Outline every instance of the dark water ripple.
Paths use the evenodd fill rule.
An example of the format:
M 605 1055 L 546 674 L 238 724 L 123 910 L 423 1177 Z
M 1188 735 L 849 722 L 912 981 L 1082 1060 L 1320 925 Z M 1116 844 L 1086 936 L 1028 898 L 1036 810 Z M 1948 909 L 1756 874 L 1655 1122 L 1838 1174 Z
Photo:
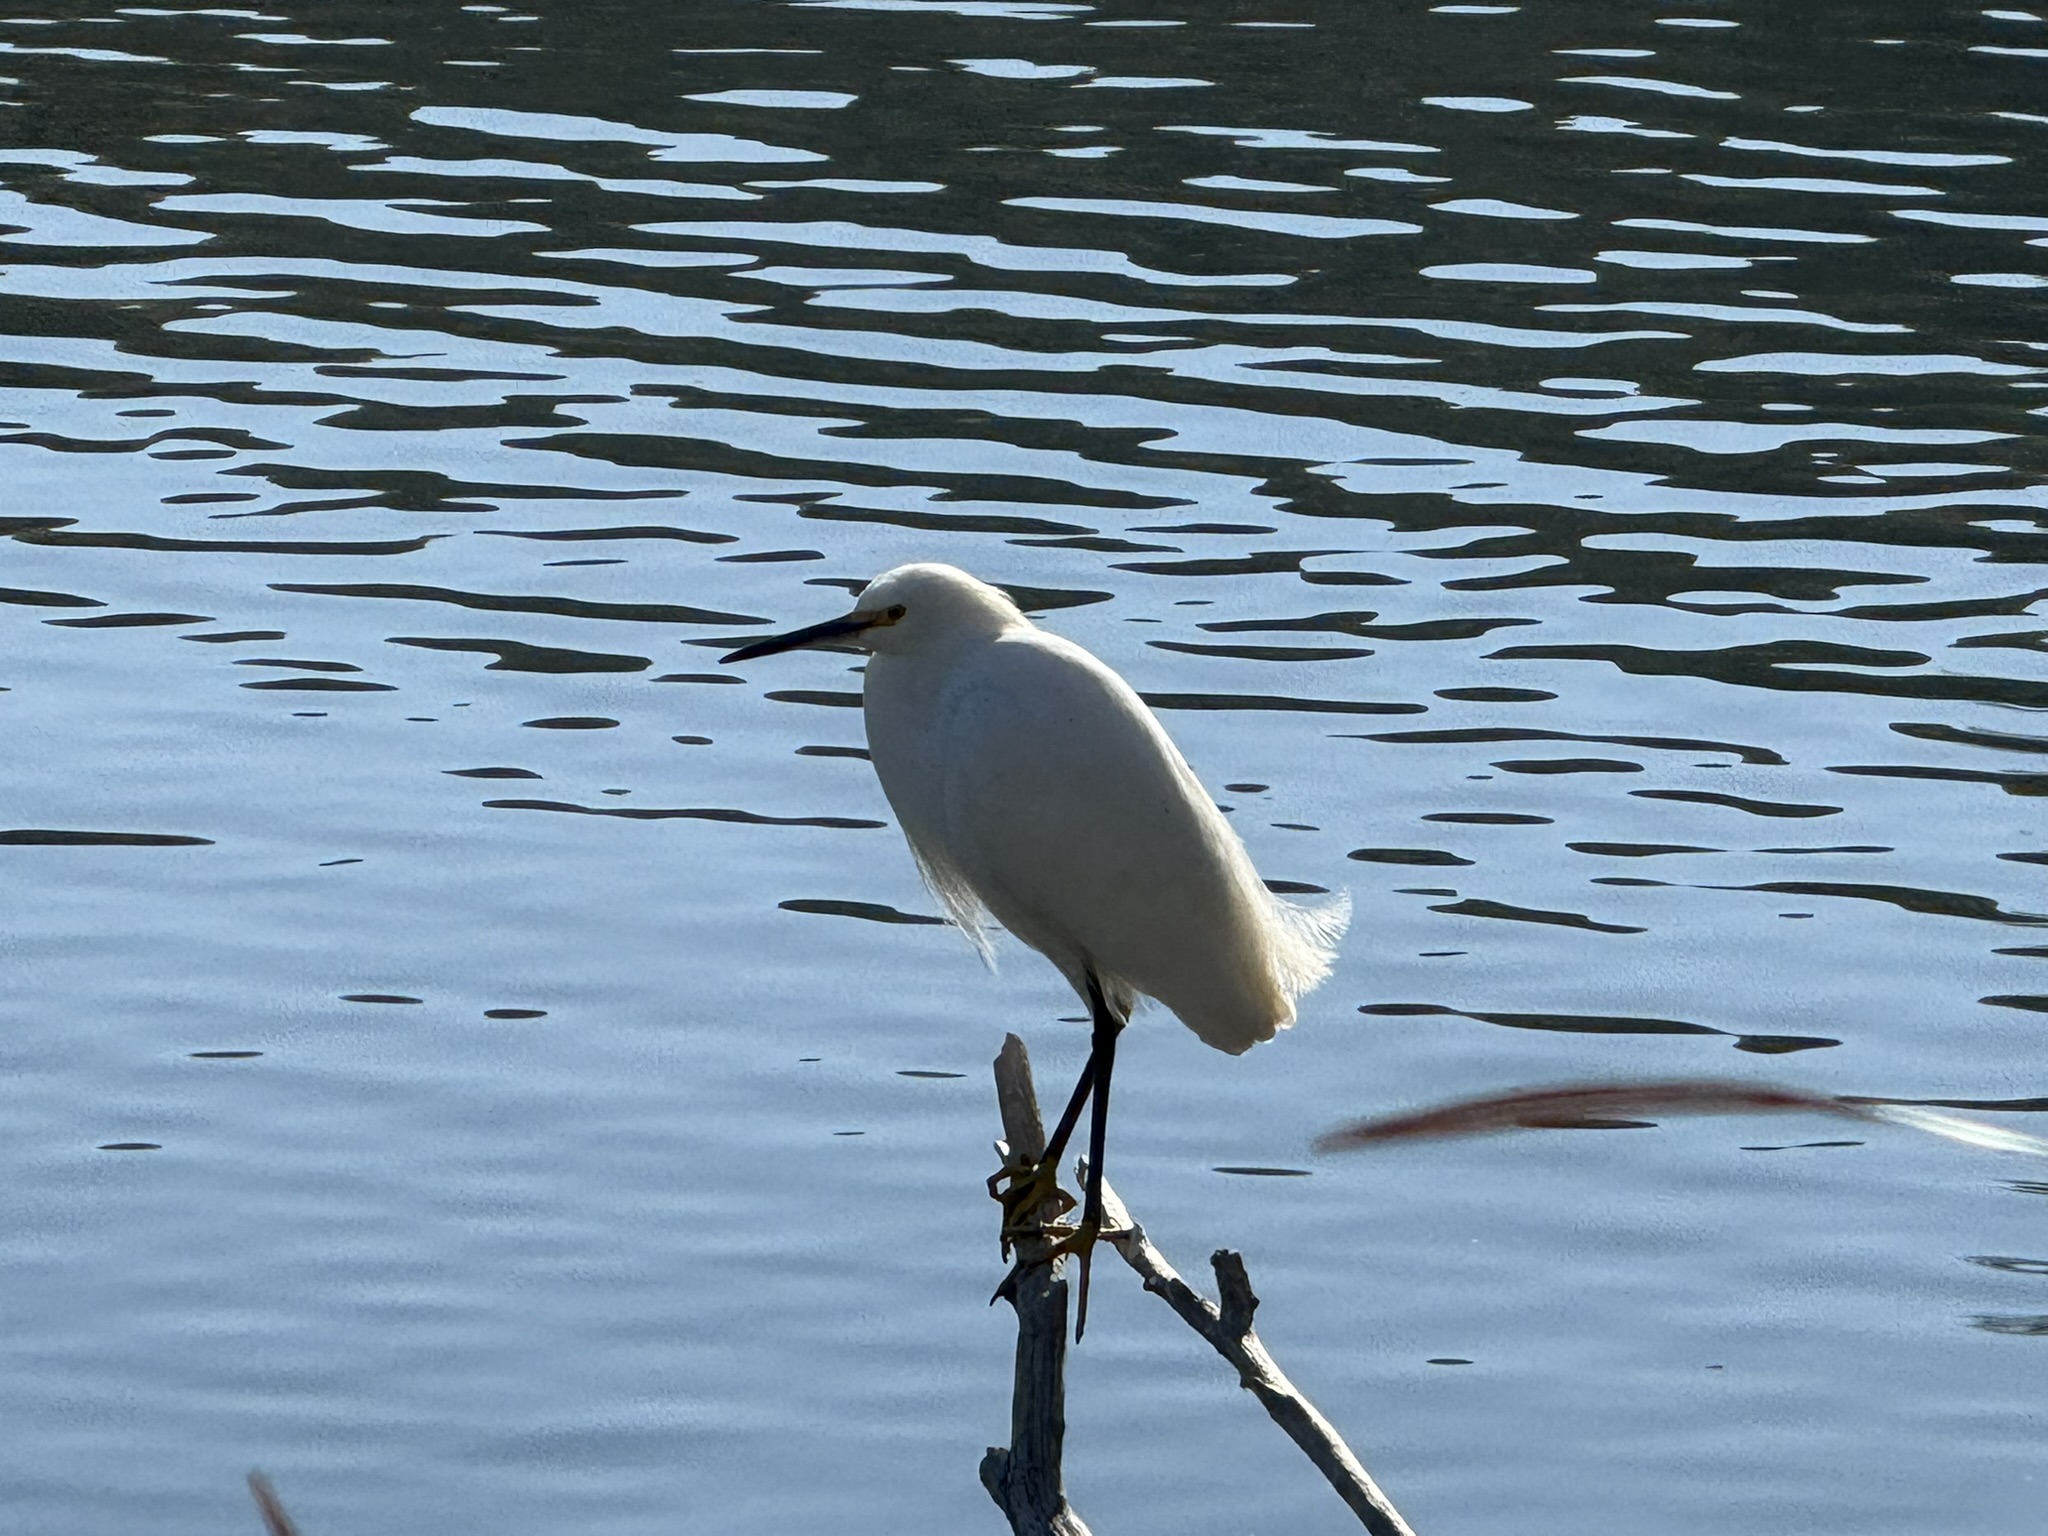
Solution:
M 194 836 L 158 833 L 38 829 L 0 829 L 0 844 L 19 846 L 106 847 L 153 847 L 208 846 L 213 840 Z
M 538 810 L 649 821 L 686 819 L 773 826 L 802 826 L 864 830 L 885 827 L 886 823 L 874 820 L 839 817 L 783 817 L 730 808 L 666 808 L 587 806 L 557 801 L 509 799 L 483 802 L 487 808 Z
M 1699 16 L 1538 5 L 1107 6 L 1066 0 L 835 0 L 405 8 L 332 0 L 310 9 L 145 6 L 0 16 L 0 739 L 8 744 L 10 1284 L 23 1360 L 0 1395 L 29 1452 L 0 1483 L 23 1528 L 222 1529 L 194 1468 L 231 1446 L 337 1526 L 646 1530 L 688 1508 L 719 1527 L 965 1528 L 988 1517 L 970 1477 L 1004 1390 L 978 1305 L 985 1105 L 899 1098 L 903 1059 L 977 1079 L 1002 1027 L 1067 1007 L 1027 956 L 989 983 L 935 917 L 886 827 L 857 732 L 855 655 L 699 671 L 741 638 L 832 614 L 874 571 L 913 557 L 967 564 L 1126 672 L 1221 793 L 1276 891 L 1351 890 L 1358 916 L 1338 973 L 1287 1040 L 1233 1068 L 1145 1026 L 1119 1150 L 1150 1226 L 1259 1250 L 1340 1420 L 1394 1426 L 1368 1456 L 1422 1526 L 2019 1529 L 2039 1445 L 2024 1367 L 2042 1312 L 2021 1219 L 1978 1167 L 1873 1141 L 1793 1193 L 1674 1133 L 1566 1164 L 1511 1143 L 1398 1170 L 1286 1179 L 1318 1124 L 1503 1083 L 1699 1069 L 1701 1047 L 1798 1058 L 1769 1070 L 1991 1114 L 2036 1110 L 2041 948 L 1997 942 L 2043 920 L 2048 354 L 2035 319 L 2047 276 L 2048 26 L 2035 11 L 1712 3 Z M 1240 1525 L 1229 1423 L 1130 1318 L 1116 1379 L 1076 1379 L 1098 1454 L 1081 1507 L 1099 1524 Z M 1458 1358 L 1492 1371 L 1486 1404 L 1408 1379 L 1403 1363 Z M 1269 1520 L 1308 1530 L 1320 1494 L 1259 1470 Z M 550 798 L 477 801 L 472 780 L 545 780 Z M 1725 1361 L 1711 1395 L 1669 1373 Z M 1433 1014 L 1500 1025 L 1447 1042 Z

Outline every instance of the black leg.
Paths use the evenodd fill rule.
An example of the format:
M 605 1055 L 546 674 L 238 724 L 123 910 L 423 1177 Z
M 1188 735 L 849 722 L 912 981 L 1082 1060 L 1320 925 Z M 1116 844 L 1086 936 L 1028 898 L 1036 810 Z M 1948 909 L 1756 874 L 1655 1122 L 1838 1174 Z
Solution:
M 1112 1073 L 1117 1039 L 1126 1021 L 1107 1001 L 1092 970 L 1088 976 L 1088 995 L 1094 1027 L 1090 1060 L 1093 1082 L 1093 1113 L 1091 1117 L 1089 1159 L 1081 1222 L 1076 1236 L 1079 1259 L 1079 1278 L 1075 1336 L 1077 1344 L 1085 1333 L 1093 1244 L 1100 1232 L 1102 1221 L 1101 1184 Z
M 1077 1125 L 1081 1110 L 1087 1102 L 1096 1081 L 1097 1063 L 1096 1053 L 1092 1050 L 1078 1079 L 1069 1101 L 1047 1145 L 1041 1161 L 1043 1165 L 1056 1168 Z
M 1003 1253 L 1006 1258 L 1010 1250 L 1011 1225 L 1022 1222 L 1046 1200 L 1058 1195 L 1058 1165 L 1095 1084 L 1096 1060 L 1092 1049 L 1060 1120 L 1044 1151 L 1029 1170 L 1001 1170 L 989 1180 L 990 1193 L 1004 1205 Z M 997 1188 L 1007 1180 L 1007 1188 Z

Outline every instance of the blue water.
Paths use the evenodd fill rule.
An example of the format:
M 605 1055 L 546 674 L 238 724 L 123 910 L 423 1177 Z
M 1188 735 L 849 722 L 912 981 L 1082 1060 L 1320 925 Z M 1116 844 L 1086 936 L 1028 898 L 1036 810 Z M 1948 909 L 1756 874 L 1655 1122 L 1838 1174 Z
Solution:
M 853 657 L 809 653 L 720 670 L 732 640 L 830 616 L 879 569 L 938 557 L 1000 582 L 1143 689 L 1273 880 L 1351 893 L 1357 913 L 1337 971 L 1284 1038 L 1232 1061 L 1156 1013 L 1125 1037 L 1109 1168 L 1120 1194 L 1191 1279 L 1218 1245 L 1245 1252 L 1268 1341 L 1421 1531 L 2011 1532 L 2039 1523 L 2048 1174 L 2020 1158 L 1825 1120 L 1735 1120 L 1512 1136 L 1316 1158 L 1310 1140 L 1351 1117 L 1549 1082 L 1702 1075 L 1949 1103 L 2022 1130 L 2037 1117 L 2048 937 L 2042 413 L 2048 22 L 2031 10 L 1533 7 L 1116 7 L 1000 0 L 394 8 L 335 0 L 300 10 L 148 7 L 0 17 L 0 950 L 0 1507 L 19 1531 L 255 1529 L 241 1477 L 260 1465 L 308 1531 L 1000 1530 L 974 1467 L 1006 1432 L 1012 1320 L 998 1307 L 989 1059 L 1018 1030 L 1057 1100 L 1086 1049 L 1065 985 L 1014 944 L 993 979 L 949 928 L 871 919 L 935 913 L 859 756 Z M 1097 1531 L 1338 1532 L 1349 1518 L 1211 1354 L 1109 1263 L 1071 1373 L 1070 1493 Z

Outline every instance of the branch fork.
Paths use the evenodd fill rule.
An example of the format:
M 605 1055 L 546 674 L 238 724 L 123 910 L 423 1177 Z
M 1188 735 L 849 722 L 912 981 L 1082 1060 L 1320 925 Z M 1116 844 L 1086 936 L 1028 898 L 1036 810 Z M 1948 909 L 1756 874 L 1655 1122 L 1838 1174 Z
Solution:
M 1088 1536 L 1088 1529 L 1066 1500 L 1061 1462 L 1064 1443 L 1068 1288 L 1048 1227 L 1072 1202 L 1056 1191 L 1033 1211 L 1019 1212 L 1004 1234 L 1006 1249 L 1014 1243 L 1017 1260 L 993 1299 L 1009 1300 L 1019 1318 L 1010 1447 L 990 1447 L 981 1464 L 981 1479 L 1017 1536 Z M 1141 1278 L 1147 1291 L 1159 1296 L 1236 1370 L 1241 1384 L 1254 1394 L 1373 1536 L 1413 1536 L 1413 1532 L 1327 1419 L 1281 1371 L 1252 1325 L 1259 1303 L 1240 1254 L 1224 1248 L 1211 1256 L 1219 1300 L 1213 1303 L 1191 1288 L 1154 1245 L 1104 1179 L 1101 1236 Z M 1020 1038 L 1010 1034 L 994 1067 L 1005 1138 L 996 1145 L 1006 1173 L 1035 1165 L 1046 1145 L 1027 1052 Z

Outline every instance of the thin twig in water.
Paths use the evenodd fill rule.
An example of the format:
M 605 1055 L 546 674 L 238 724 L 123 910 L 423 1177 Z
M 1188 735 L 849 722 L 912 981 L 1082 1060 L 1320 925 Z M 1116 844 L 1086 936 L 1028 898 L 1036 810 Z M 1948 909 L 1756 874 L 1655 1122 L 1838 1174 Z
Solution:
M 1645 1127 L 1656 1123 L 1636 1116 L 1713 1115 L 1801 1112 L 1900 1126 L 1986 1149 L 2048 1157 L 2048 1140 L 2008 1127 L 1945 1112 L 1917 1101 L 1823 1094 L 1767 1083 L 1705 1079 L 1674 1079 L 1570 1084 L 1480 1096 L 1351 1123 L 1323 1135 L 1313 1144 L 1318 1152 L 1346 1151 L 1405 1141 L 1468 1136 L 1520 1129 L 1567 1129 Z
M 267 1536 L 298 1536 L 297 1527 L 284 1508 L 268 1478 L 262 1472 L 251 1470 L 247 1479 L 249 1488 L 265 1524 Z

